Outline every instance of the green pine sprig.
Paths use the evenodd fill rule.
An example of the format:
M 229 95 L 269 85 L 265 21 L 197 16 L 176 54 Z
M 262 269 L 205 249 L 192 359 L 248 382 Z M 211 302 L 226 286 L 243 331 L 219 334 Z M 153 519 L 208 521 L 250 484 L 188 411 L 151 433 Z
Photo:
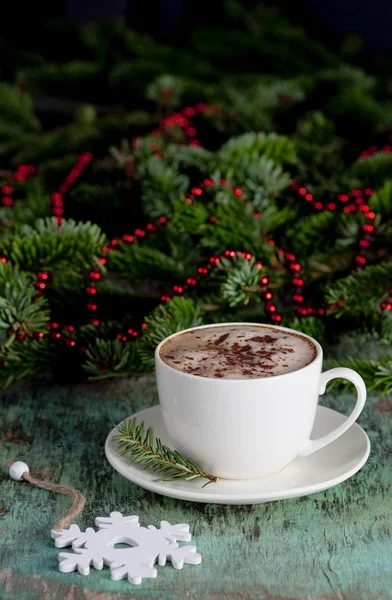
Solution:
M 130 460 L 135 463 L 141 465 L 144 470 L 150 469 L 154 472 L 163 475 L 155 481 L 170 481 L 183 480 L 188 481 L 199 478 L 208 480 L 204 486 L 217 481 L 217 477 L 204 471 L 199 467 L 182 456 L 179 452 L 171 449 L 162 443 L 160 439 L 154 437 L 154 432 L 152 427 L 145 428 L 144 420 L 140 424 L 135 417 L 117 426 L 118 433 L 112 439 L 117 442 L 117 450 L 123 456 L 127 455 Z

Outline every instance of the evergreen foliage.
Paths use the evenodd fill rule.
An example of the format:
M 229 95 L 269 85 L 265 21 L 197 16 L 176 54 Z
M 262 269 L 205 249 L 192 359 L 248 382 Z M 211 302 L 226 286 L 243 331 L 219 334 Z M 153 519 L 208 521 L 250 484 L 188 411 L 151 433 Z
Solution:
M 121 21 L 57 29 L 62 63 L 38 39 L 36 53 L 29 61 L 25 52 L 12 54 L 12 80 L 0 84 L 0 152 L 2 157 L 0 223 L 0 386 L 31 379 L 65 377 L 58 364 L 70 364 L 66 377 L 100 379 L 136 375 L 153 370 L 155 345 L 172 333 L 201 324 L 229 321 L 270 322 L 273 314 L 281 316 L 281 324 L 316 337 L 328 348 L 343 332 L 364 333 L 372 340 L 383 340 L 385 352 L 373 361 L 359 354 L 338 362 L 359 370 L 371 388 L 392 392 L 392 363 L 387 351 L 392 339 L 392 145 L 388 136 L 392 126 L 392 104 L 389 65 L 378 59 L 372 68 L 359 47 L 337 37 L 326 47 L 310 31 L 290 23 L 285 16 L 256 2 L 246 9 L 243 2 L 225 1 L 221 28 L 202 27 L 194 31 L 186 49 L 173 47 L 131 30 Z M 93 152 L 93 161 L 80 178 L 67 179 L 80 153 Z M 29 162 L 36 167 L 34 178 L 21 176 L 16 167 Z

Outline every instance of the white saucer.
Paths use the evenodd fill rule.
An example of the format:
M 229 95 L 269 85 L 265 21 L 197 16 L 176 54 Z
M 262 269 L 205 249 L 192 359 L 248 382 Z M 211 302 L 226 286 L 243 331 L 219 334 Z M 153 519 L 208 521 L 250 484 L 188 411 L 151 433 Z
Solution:
M 339 484 L 355 474 L 367 461 L 370 451 L 370 443 L 366 434 L 358 424 L 354 424 L 342 436 L 326 447 L 311 455 L 296 459 L 282 471 L 272 477 L 250 480 L 220 480 L 203 488 L 205 480 L 162 482 L 153 481 L 160 475 L 142 469 L 117 453 L 115 443 L 110 439 L 117 433 L 115 428 L 106 439 L 105 452 L 110 463 L 121 475 L 145 489 L 174 498 L 198 502 L 228 504 L 252 504 L 291 498 L 318 492 Z M 319 405 L 311 438 L 317 438 L 333 430 L 347 418 L 343 414 Z M 133 415 L 140 422 L 144 420 L 146 426 L 153 426 L 154 434 L 165 444 L 172 447 L 158 405 Z

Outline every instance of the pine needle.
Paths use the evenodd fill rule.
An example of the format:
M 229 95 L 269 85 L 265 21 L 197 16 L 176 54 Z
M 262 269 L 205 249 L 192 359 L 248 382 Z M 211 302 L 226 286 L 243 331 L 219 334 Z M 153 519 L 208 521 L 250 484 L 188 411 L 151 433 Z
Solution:
M 164 445 L 159 438 L 155 438 L 153 428 L 150 427 L 146 430 L 144 422 L 138 423 L 135 417 L 117 426 L 118 433 L 112 438 L 117 444 L 117 451 L 123 456 L 127 456 L 131 462 L 138 464 L 145 470 L 150 470 L 163 476 L 154 481 L 171 481 L 182 480 L 189 481 L 198 478 L 207 479 L 208 481 L 203 487 L 209 484 L 218 481 L 216 477 L 204 471 L 199 467 L 185 458 L 178 452 Z

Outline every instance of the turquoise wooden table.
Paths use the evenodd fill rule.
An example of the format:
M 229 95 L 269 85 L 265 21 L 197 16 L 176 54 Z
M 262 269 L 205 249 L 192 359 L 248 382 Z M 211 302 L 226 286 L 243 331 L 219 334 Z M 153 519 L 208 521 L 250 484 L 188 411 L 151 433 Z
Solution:
M 24 460 L 32 467 L 39 467 L 63 483 L 81 489 L 87 496 L 87 507 L 77 521 L 81 528 L 93 526 L 95 517 L 118 510 L 126 514 L 138 514 L 143 524 L 157 524 L 165 519 L 173 523 L 189 522 L 203 560 L 200 566 L 186 565 L 182 571 L 176 571 L 170 565 L 158 568 L 158 579 L 145 580 L 138 588 L 125 581 L 111 582 L 109 570 L 93 571 L 87 578 L 76 573 L 62 574 L 57 571 L 57 551 L 49 533 L 51 525 L 69 505 L 69 499 L 10 480 L 5 470 L 0 471 L 0 600 L 119 600 L 133 598 L 157 600 L 249 600 L 253 599 L 384 600 L 392 598 L 392 544 L 391 540 L 392 498 L 391 438 L 392 402 L 372 394 L 359 421 L 370 437 L 372 449 L 369 461 L 355 477 L 327 491 L 302 498 L 251 506 L 230 506 L 197 504 L 166 498 L 138 488 L 115 472 L 106 460 L 103 449 L 105 438 L 115 423 L 134 412 L 157 403 L 154 375 L 142 379 L 68 387 L 16 389 L 3 393 L 0 403 L 1 439 L 1 466 L 7 458 Z M 353 395 L 335 393 L 323 397 L 323 403 L 345 413 L 353 403 Z

